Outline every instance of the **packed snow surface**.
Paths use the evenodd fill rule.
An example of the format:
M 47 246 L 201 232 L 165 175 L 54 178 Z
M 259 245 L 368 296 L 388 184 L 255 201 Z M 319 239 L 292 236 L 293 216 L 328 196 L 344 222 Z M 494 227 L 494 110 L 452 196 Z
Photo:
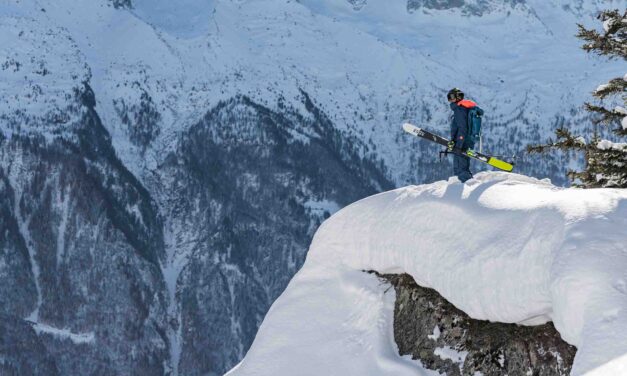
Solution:
M 246 358 L 228 375 L 388 375 L 433 374 L 418 364 L 399 356 L 393 340 L 392 327 L 394 291 L 363 270 L 410 273 L 420 285 L 433 288 L 473 318 L 530 325 L 552 320 L 564 339 L 578 348 L 572 375 L 607 374 L 604 370 L 622 370 L 627 364 L 627 200 L 627 190 L 559 188 L 550 183 L 514 174 L 479 173 L 464 186 L 456 178 L 425 185 L 405 187 L 366 198 L 339 211 L 321 226 L 313 240 L 306 263 L 268 313 Z

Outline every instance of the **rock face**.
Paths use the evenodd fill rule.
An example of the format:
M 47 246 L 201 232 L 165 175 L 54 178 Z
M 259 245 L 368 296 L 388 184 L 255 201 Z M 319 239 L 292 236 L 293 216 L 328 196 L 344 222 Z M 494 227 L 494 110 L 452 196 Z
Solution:
M 392 187 L 379 166 L 355 153 L 356 143 L 340 133 L 304 92 L 300 94 L 307 118 L 286 105 L 280 114 L 241 95 L 217 104 L 196 124 L 180 136 L 178 148 L 165 157 L 165 162 L 141 183 L 119 160 L 95 107 L 95 95 L 87 83 L 76 91 L 72 108 L 66 112 L 74 121 L 55 137 L 0 135 L 0 313 L 10 318 L 0 330 L 0 359 L 8 359 L 0 370 L 8 374 L 158 375 L 162 374 L 221 375 L 239 361 L 249 346 L 265 313 L 303 263 L 307 247 L 318 225 L 335 210 L 358 199 Z M 146 108 L 119 107 L 131 124 L 153 124 L 148 98 Z M 40 355 L 30 361 L 13 350 L 24 347 Z M 151 130 L 135 138 L 141 148 L 151 141 Z
M 53 359 L 60 374 L 162 374 L 167 360 L 166 315 L 166 294 L 159 264 L 164 255 L 162 224 L 153 202 L 145 189 L 121 164 L 111 146 L 110 139 L 93 107 L 94 99 L 92 90 L 86 84 L 76 97 L 77 120 L 65 137 L 50 141 L 35 137 L 13 137 L 0 141 L 0 190 L 2 197 L 0 208 L 0 284 L 2 289 L 0 313 L 30 321 L 36 326 L 43 325 L 48 330 L 38 331 L 39 340 L 31 342 L 32 330 L 14 330 L 2 340 L 34 344 L 30 349 Z M 14 367 L 17 374 L 29 374 L 24 362 L 16 362 Z M 67 338 L 90 337 L 90 341 L 74 341 Z M 0 357 L 5 357 L 11 348 L 0 350 Z
M 576 349 L 563 341 L 551 322 L 538 326 L 521 326 L 514 324 L 495 323 L 472 319 L 448 302 L 434 290 L 418 286 L 410 275 L 404 274 L 399 275 L 382 275 L 381 277 L 393 285 L 396 291 L 396 300 L 394 314 L 394 336 L 401 355 L 410 355 L 413 359 L 418 360 L 426 367 L 450 376 L 479 374 L 487 376 L 510 375 L 565 376 L 569 375 Z
M 494 7 L 503 6 L 515 7 L 518 4 L 524 4 L 526 0 L 492 0 L 475 2 L 477 1 L 457 0 L 407 0 L 407 9 L 410 13 L 420 9 L 433 10 L 442 10 L 457 9 L 461 10 L 464 15 L 471 15 L 480 16 L 491 11 Z
M 31 326 L 20 318 L 10 315 L 0 314 L 0 374 L 8 376 L 45 375 L 54 376 L 59 375 L 59 371 L 53 357 L 48 354 L 44 345 L 36 333 Z

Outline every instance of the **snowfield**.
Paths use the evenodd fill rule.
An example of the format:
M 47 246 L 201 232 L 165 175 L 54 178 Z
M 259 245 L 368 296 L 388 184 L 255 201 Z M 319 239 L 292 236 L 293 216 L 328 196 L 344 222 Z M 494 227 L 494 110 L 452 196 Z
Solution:
M 366 198 L 341 210 L 324 223 L 315 235 L 305 264 L 269 311 L 247 356 L 229 375 L 393 375 L 437 374 L 398 354 L 392 331 L 394 291 L 361 270 L 410 273 L 420 285 L 433 288 L 473 318 L 532 325 L 552 320 L 565 341 L 578 347 L 572 374 L 617 375 L 627 369 L 627 226 L 627 190 L 558 188 L 549 182 L 512 174 L 489 172 L 479 174 L 464 186 L 456 178 L 425 185 L 405 187 Z

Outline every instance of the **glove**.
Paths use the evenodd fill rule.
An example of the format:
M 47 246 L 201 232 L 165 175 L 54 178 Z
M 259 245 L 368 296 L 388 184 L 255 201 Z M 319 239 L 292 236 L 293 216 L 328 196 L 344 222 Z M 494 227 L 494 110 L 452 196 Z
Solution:
M 455 141 L 452 140 L 448 142 L 447 146 L 447 150 L 448 152 L 452 152 L 454 148 L 455 144 Z

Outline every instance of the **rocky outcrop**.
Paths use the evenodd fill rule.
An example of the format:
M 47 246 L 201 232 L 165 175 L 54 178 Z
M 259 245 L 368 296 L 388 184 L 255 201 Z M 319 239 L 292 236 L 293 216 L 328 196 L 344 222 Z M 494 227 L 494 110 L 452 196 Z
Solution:
M 524 4 L 526 0 L 492 0 L 476 2 L 477 1 L 457 0 L 407 0 L 407 10 L 411 13 L 419 9 L 434 10 L 439 10 L 458 9 L 465 15 L 481 16 L 486 13 L 490 13 L 494 7 L 501 6 L 509 6 L 513 7 L 519 4 Z
M 551 323 L 538 326 L 521 326 L 514 324 L 496 323 L 473 319 L 447 301 L 434 290 L 418 286 L 410 275 L 404 274 L 379 276 L 392 285 L 396 291 L 396 300 L 394 314 L 394 336 L 401 355 L 410 355 L 412 359 L 420 361 L 424 366 L 450 376 L 471 376 L 479 374 L 486 376 L 508 375 L 513 376 L 565 376 L 569 375 L 576 349 L 562 340 L 559 334 Z
M 367 0 L 346 0 L 352 5 L 353 9 L 357 11 L 361 9 L 367 4 Z
M 131 9 L 133 8 L 131 0 L 110 0 L 110 3 L 117 9 L 123 8 L 127 9 Z

